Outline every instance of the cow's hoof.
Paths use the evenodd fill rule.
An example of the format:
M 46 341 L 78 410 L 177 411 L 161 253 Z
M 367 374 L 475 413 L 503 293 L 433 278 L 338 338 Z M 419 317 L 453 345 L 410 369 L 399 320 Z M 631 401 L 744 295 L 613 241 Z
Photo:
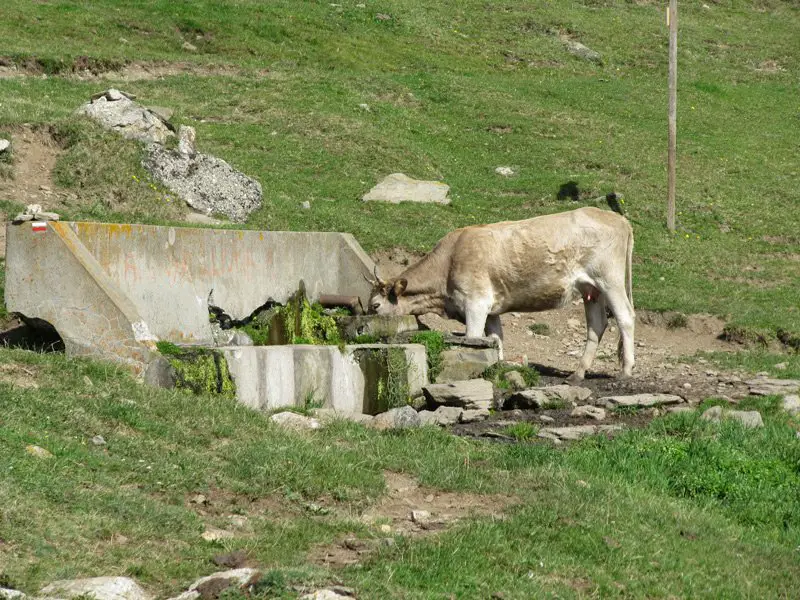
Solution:
M 565 379 L 565 383 L 568 385 L 576 386 L 581 384 L 585 378 L 583 376 L 577 373 L 574 373 Z

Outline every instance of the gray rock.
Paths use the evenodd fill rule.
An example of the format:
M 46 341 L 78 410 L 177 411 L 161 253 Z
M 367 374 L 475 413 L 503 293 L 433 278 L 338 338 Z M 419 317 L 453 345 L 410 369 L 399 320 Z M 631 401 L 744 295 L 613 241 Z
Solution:
M 547 415 L 539 415 L 538 418 L 541 422 L 550 423 L 550 422 L 554 422 L 556 420 L 552 417 Z
M 450 200 L 448 196 L 449 186 L 441 182 L 415 180 L 401 173 L 396 173 L 388 176 L 380 182 L 362 197 L 362 201 L 382 201 L 396 204 L 404 201 L 413 202 L 449 204 Z
M 423 387 L 423 391 L 430 407 L 443 405 L 460 407 L 466 409 L 491 409 L 493 402 L 493 387 L 491 382 L 481 379 L 471 379 L 471 380 L 437 384 L 433 384 Z
M 22 592 L 16 590 L 5 588 L 0 587 L 0 600 L 23 600 L 27 596 Z
M 368 425 L 375 418 L 371 415 L 346 411 L 342 411 L 331 408 L 320 408 L 313 411 L 312 412 L 313 417 L 318 419 L 323 424 L 333 421 L 340 420 L 344 420 Z
M 435 422 L 441 426 L 447 426 L 455 424 L 459 422 L 464 411 L 463 408 L 452 406 L 439 406 L 434 413 Z
M 565 441 L 570 440 L 577 440 L 587 436 L 597 433 L 597 426 L 593 425 L 584 425 L 582 426 L 562 427 L 542 428 L 539 432 L 537 436 L 548 439 L 556 439 Z
M 27 445 L 25 448 L 26 453 L 36 458 L 43 459 L 48 459 L 53 458 L 54 455 L 49 451 L 37 445 Z
M 252 338 L 246 333 L 242 331 L 236 331 L 231 338 L 230 345 L 239 346 L 253 346 L 254 344 Z
M 503 378 L 508 382 L 512 390 L 521 390 L 526 389 L 527 385 L 522 374 L 518 371 L 509 371 L 503 374 Z
M 107 443 L 103 436 L 99 435 L 95 435 L 90 440 L 93 445 L 98 446 L 103 446 L 107 445 Z
M 800 380 L 778 379 L 764 377 L 751 380 L 746 382 L 749 388 L 750 394 L 762 396 L 771 395 L 776 395 L 795 394 L 800 392 Z
M 429 425 L 437 425 L 437 421 L 434 411 L 424 410 L 420 410 L 418 414 L 422 426 Z
M 637 394 L 625 396 L 614 396 L 602 397 L 595 402 L 596 405 L 608 408 L 621 407 L 638 407 L 640 408 L 680 404 L 684 402 L 683 398 L 677 395 L 661 394 Z
M 436 378 L 436 383 L 463 381 L 480 377 L 486 368 L 495 364 L 499 361 L 499 354 L 496 348 L 470 348 L 460 347 L 446 350 L 441 353 L 442 366 L 440 372 Z
M 515 174 L 514 170 L 510 167 L 505 166 L 495 167 L 495 173 L 499 174 L 499 175 L 507 177 L 511 176 Z
M 192 592 L 197 591 L 198 589 L 202 590 L 204 586 L 215 581 L 225 581 L 229 582 L 229 586 L 234 585 L 242 586 L 251 581 L 253 577 L 259 573 L 258 569 L 248 568 L 238 568 L 214 573 L 208 576 L 200 578 L 193 582 L 187 591 Z
M 490 415 L 490 409 L 471 409 L 469 410 L 463 410 L 460 417 L 460 423 L 469 423 L 481 421 L 486 420 Z
M 784 397 L 782 401 L 782 408 L 786 411 L 793 415 L 796 415 L 800 413 L 800 396 L 795 394 L 791 394 Z
M 375 416 L 370 425 L 374 428 L 380 430 L 413 428 L 420 427 L 422 423 L 418 413 L 410 405 L 397 408 L 393 408 L 388 411 Z
M 758 428 L 764 425 L 761 415 L 758 411 L 726 411 L 720 406 L 715 406 L 706 410 L 701 416 L 702 419 L 713 422 L 719 422 L 723 419 L 731 419 L 739 421 L 742 425 L 748 428 Z
M 144 383 L 150 386 L 167 389 L 172 389 L 176 386 L 177 376 L 174 368 L 166 357 L 159 356 L 149 364 L 144 374 Z
M 603 408 L 590 405 L 585 405 L 575 408 L 569 415 L 573 417 L 591 418 L 600 421 L 606 419 L 606 412 Z
M 11 144 L 12 143 L 8 140 L 3 138 L 0 138 L 0 153 L 4 152 L 10 148 Z
M 147 143 L 155 142 L 161 144 L 174 135 L 172 126 L 151 110 L 135 102 L 124 93 L 114 89 L 110 89 L 103 93 L 96 96 L 77 110 L 78 114 L 83 114 L 96 121 L 106 128 L 114 131 L 129 139 L 134 139 Z
M 262 198 L 262 189 L 259 182 L 234 169 L 222 159 L 199 153 L 192 157 L 186 156 L 177 151 L 169 150 L 158 144 L 150 144 L 147 148 L 146 156 L 142 163 L 146 170 L 156 179 L 185 201 L 193 208 L 207 215 L 221 214 L 235 222 L 244 222 L 250 214 L 261 206 Z
M 342 594 L 334 590 L 325 588 L 325 589 L 317 590 L 313 592 L 306 594 L 300 597 L 300 600 L 353 600 L 352 594 Z
M 584 401 L 592 395 L 592 390 L 588 388 L 566 385 L 549 386 L 532 388 L 512 394 L 506 401 L 503 409 L 519 408 L 541 409 L 553 405 L 559 406 L 572 404 Z
M 564 39 L 564 43 L 568 52 L 578 57 L 591 62 L 600 63 L 602 62 L 601 54 L 589 48 L 583 44 L 574 40 Z
M 301 204 L 301 208 L 305 210 L 310 210 L 311 208 L 311 206 L 310 201 L 303 201 Z
M 391 337 L 408 332 L 416 332 L 420 328 L 414 315 L 393 316 L 361 315 L 342 317 L 337 318 L 337 324 L 345 339 L 353 339 L 360 335 L 373 335 L 379 337 Z
M 676 405 L 665 408 L 666 412 L 671 413 L 692 412 L 696 409 L 692 406 L 688 405 Z
M 273 414 L 269 420 L 283 428 L 295 431 L 299 431 L 319 429 L 321 426 L 320 422 L 316 419 L 289 411 Z
M 196 46 L 187 41 L 186 41 L 182 44 L 182 48 L 187 51 L 191 52 L 195 52 L 199 49 Z
M 63 580 L 54 582 L 40 590 L 39 595 L 43 597 L 52 598 L 68 599 L 80 596 L 90 596 L 98 600 L 150 600 L 150 596 L 132 579 L 125 577 L 97 577 L 85 579 Z
M 756 411 L 729 411 L 724 414 L 724 418 L 739 420 L 746 428 L 757 428 L 765 426 L 760 412 Z
M 413 522 L 421 525 L 429 523 L 431 519 L 431 512 L 424 510 L 412 510 L 410 515 Z
M 193 127 L 181 125 L 179 129 L 178 136 L 179 138 L 178 151 L 182 156 L 190 158 L 195 156 L 197 154 L 196 147 L 196 132 Z
M 720 422 L 723 414 L 723 410 L 721 406 L 713 406 L 704 411 L 701 415 L 701 419 L 708 421 L 715 422 Z

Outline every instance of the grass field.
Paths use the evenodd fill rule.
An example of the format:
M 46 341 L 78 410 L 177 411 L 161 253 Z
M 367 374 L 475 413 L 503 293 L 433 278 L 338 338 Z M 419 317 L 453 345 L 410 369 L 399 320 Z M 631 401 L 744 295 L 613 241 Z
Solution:
M 688 413 L 655 420 L 647 429 L 629 431 L 612 440 L 593 439 L 562 449 L 540 444 L 485 444 L 454 437 L 435 428 L 387 435 L 345 422 L 305 435 L 282 432 L 262 416 L 227 399 L 145 389 L 110 365 L 19 351 L 4 351 L 0 368 L 0 581 L 31 592 L 53 579 L 112 574 L 132 576 L 158 595 L 176 594 L 195 578 L 213 571 L 212 556 L 239 548 L 268 572 L 276 587 L 262 589 L 261 597 L 292 597 L 292 586 L 342 582 L 357 589 L 360 598 L 460 598 L 603 597 L 638 598 L 790 598 L 800 584 L 797 556 L 800 539 L 800 448 L 794 435 L 798 424 L 776 409 L 770 397 L 744 407 L 761 409 L 767 426 L 753 433 L 731 422 L 711 425 Z M 383 471 L 406 473 L 434 491 L 486 495 L 486 502 L 496 502 L 504 518 L 469 518 L 434 536 L 410 540 L 363 523 L 358 515 L 384 493 Z M 347 536 L 366 541 L 395 538 L 394 546 L 380 545 L 360 566 L 336 570 L 313 564 L 307 558 L 316 544 L 330 544 Z M 231 529 L 232 517 L 241 519 L 233 538 L 209 544 L 199 537 L 207 526 Z M 27 455 L 27 445 L 38 445 L 54 455 L 46 460 Z M 207 507 L 191 503 L 198 493 L 210 499 Z M 107 445 L 95 446 L 90 439 L 101 434 Z
M 613 190 L 623 194 L 635 234 L 634 297 L 639 308 L 721 314 L 732 325 L 773 338 L 778 330 L 800 333 L 797 283 L 800 279 L 800 186 L 796 125 L 800 122 L 800 7 L 795 0 L 689 2 L 680 6 L 678 232 L 670 236 L 664 226 L 666 183 L 666 32 L 663 2 L 430 0 L 253 1 L 5 0 L 0 8 L 0 133 L 14 138 L 24 128 L 47 128 L 61 150 L 53 175 L 56 192 L 71 192 L 80 202 L 56 208 L 68 219 L 179 223 L 183 210 L 150 185 L 139 163 L 141 148 L 78 122 L 72 112 L 93 93 L 113 86 L 135 94 L 143 104 L 174 108 L 173 123 L 195 126 L 200 150 L 220 157 L 262 182 L 265 203 L 246 223 L 247 228 L 351 231 L 368 251 L 398 246 L 424 252 L 449 230 L 468 224 L 524 218 L 578 206 L 555 198 L 560 184 L 577 180 L 585 202 Z M 258 597 L 294 598 L 298 588 L 339 581 L 356 589 L 360 598 L 793 598 L 800 587 L 800 446 L 795 435 L 800 423 L 777 411 L 775 397 L 757 401 L 767 426 L 749 432 L 730 422 L 714 426 L 686 413 L 656 419 L 648 428 L 558 448 L 535 443 L 487 444 L 456 438 L 433 428 L 385 434 L 343 423 L 305 435 L 287 433 L 232 400 L 145 389 L 112 365 L 12 350 L 0 350 L 0 584 L 32 592 L 56 578 L 129 574 L 162 598 L 177 594 L 196 578 L 216 570 L 211 557 L 240 548 L 270 573 Z M 430 491 L 505 499 L 499 516 L 466 518 L 437 535 L 406 538 L 361 522 L 359 515 L 385 495 L 384 471 L 414 477 Z M 397 172 L 450 184 L 451 206 L 365 205 L 359 198 L 386 174 Z M 361 565 L 336 570 L 310 561 L 316 546 L 334 544 L 347 535 L 377 546 Z M 728 366 L 798 377 L 798 357 L 750 352 L 709 358 Z M 577 40 L 602 54 L 602 63 L 588 62 L 566 52 L 563 39 Z M 85 73 L 118 72 L 140 64 L 164 74 L 138 80 Z M 200 537 L 206 527 L 231 528 L 232 516 L 240 519 L 233 538 L 209 544 Z M 54 455 L 40 460 L 25 452 L 27 445 L 38 445 Z M 0 202 L 6 214 L 20 209 L 20 199 L 6 196 Z M 505 179 L 493 170 L 508 165 L 517 173 Z M 210 499 L 207 506 L 192 503 L 198 493 Z
M 41 70 L 43 75 L 0 80 L 0 130 L 24 123 L 72 122 L 72 111 L 93 93 L 112 84 L 136 94 L 146 104 L 172 107 L 175 121 L 197 128 L 200 150 L 220 156 L 259 180 L 265 191 L 264 207 L 251 216 L 248 227 L 351 231 L 368 250 L 394 245 L 427 251 L 447 230 L 467 224 L 523 218 L 574 207 L 555 198 L 559 185 L 573 179 L 590 199 L 612 190 L 623 193 L 636 236 L 635 294 L 639 307 L 719 314 L 756 331 L 800 330 L 797 212 L 800 199 L 796 138 L 792 124 L 800 117 L 797 32 L 800 20 L 796 3 L 779 1 L 688 4 L 680 12 L 678 234 L 670 237 L 664 228 L 666 129 L 666 36 L 663 7 L 652 2 L 535 2 L 421 1 L 343 2 L 30 2 L 13 0 L 4 2 L 0 50 L 7 62 Z M 76 192 L 84 202 L 64 211 L 67 217 L 165 222 L 175 212 L 146 200 L 132 175 L 142 175 L 133 151 L 102 151 L 111 142 L 91 133 L 73 136 L 57 170 L 59 184 Z M 413 177 L 442 179 L 452 187 L 452 206 L 388 206 L 361 203 L 359 199 L 379 178 L 399 170 Z M 174 75 L 135 81 L 102 81 L 68 76 L 73 66 L 110 69 L 135 61 L 174 66 Z M 602 65 L 566 53 L 561 37 L 578 40 L 601 53 Z M 508 179 L 493 173 L 496 166 L 511 166 L 518 174 Z M 305 199 L 313 205 L 309 212 L 299 209 Z

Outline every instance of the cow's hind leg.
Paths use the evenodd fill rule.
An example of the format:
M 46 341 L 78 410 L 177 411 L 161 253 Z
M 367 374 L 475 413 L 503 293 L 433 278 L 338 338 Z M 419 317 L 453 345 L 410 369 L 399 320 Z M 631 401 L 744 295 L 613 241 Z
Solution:
M 619 352 L 622 364 L 623 377 L 631 377 L 634 364 L 634 338 L 635 316 L 633 307 L 625 291 L 624 284 L 607 291 L 607 299 L 618 325 L 620 332 L 620 345 Z
M 588 299 L 584 296 L 584 304 L 587 332 L 587 338 L 584 352 L 579 364 L 578 368 L 572 375 L 567 378 L 567 382 L 571 384 L 576 384 L 583 380 L 586 372 L 591 366 L 594 360 L 598 346 L 602 338 L 607 326 L 606 303 L 605 296 L 601 294 L 597 296 Z
M 485 328 L 485 333 L 488 337 L 492 337 L 496 339 L 498 344 L 498 356 L 501 361 L 504 359 L 503 344 L 503 334 L 501 320 L 499 315 L 489 315 L 487 318 Z

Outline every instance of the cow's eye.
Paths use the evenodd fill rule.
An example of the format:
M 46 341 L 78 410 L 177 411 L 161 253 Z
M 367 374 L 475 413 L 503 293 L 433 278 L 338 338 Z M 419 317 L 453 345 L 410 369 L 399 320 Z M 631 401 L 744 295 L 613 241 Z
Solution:
M 380 307 L 380 303 L 375 302 L 377 303 L 373 303 L 370 305 L 370 309 L 373 311 L 377 311 Z

